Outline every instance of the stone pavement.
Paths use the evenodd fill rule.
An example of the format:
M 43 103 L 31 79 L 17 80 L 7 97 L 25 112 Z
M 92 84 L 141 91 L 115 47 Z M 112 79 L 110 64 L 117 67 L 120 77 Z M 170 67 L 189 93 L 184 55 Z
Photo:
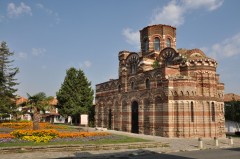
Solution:
M 163 145 L 169 145 L 167 146 L 150 146 L 147 148 L 135 148 L 127 149 L 123 146 L 122 148 L 118 149 L 114 149 L 115 145 L 111 146 L 105 150 L 101 149 L 96 150 L 94 148 L 86 150 L 78 150 L 70 147 L 63 147 L 63 149 L 50 151 L 46 149 L 41 149 L 40 147 L 37 151 L 29 152 L 25 152 L 20 150 L 16 152 L 1 153 L 0 149 L 0 158 L 3 159 L 16 159 L 14 158 L 23 159 L 68 159 L 75 158 L 73 159 L 80 158 L 94 158 L 99 159 L 108 158 L 126 159 L 137 158 L 138 155 L 144 156 L 145 155 L 157 154 L 162 153 L 166 153 L 182 151 L 191 151 L 200 150 L 199 146 L 199 142 L 197 138 L 184 139 L 176 138 L 168 138 L 139 134 L 134 134 L 130 133 L 111 130 L 103 130 L 112 133 L 122 135 L 124 135 L 146 139 L 151 141 L 151 143 L 163 143 Z M 240 147 L 240 138 L 233 138 L 233 145 L 230 144 L 230 139 L 222 138 L 218 139 L 219 146 L 215 146 L 215 139 L 203 138 L 203 149 L 216 149 L 221 148 Z M 146 144 L 145 142 L 140 144 Z

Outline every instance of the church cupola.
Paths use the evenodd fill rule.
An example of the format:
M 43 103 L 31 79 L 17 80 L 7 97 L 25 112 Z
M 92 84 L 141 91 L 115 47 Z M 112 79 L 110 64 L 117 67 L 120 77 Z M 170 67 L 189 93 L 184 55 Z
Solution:
M 148 26 L 140 30 L 140 37 L 141 47 L 141 51 L 143 54 L 143 56 L 147 56 L 153 54 L 153 53 L 158 54 L 160 53 L 160 51 L 167 47 L 170 47 L 176 49 L 176 28 L 168 25 L 159 25 L 161 24 L 157 25 Z

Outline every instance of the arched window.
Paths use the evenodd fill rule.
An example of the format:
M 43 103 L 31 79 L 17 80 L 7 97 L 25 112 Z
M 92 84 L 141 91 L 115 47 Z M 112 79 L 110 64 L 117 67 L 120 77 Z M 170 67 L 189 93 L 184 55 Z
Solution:
M 121 90 L 121 85 L 119 83 L 118 87 L 118 91 L 120 94 Z
M 132 63 L 131 66 L 131 74 L 135 74 L 137 71 L 137 64 L 136 63 Z
M 194 111 L 193 102 L 191 102 L 191 122 L 194 122 Z
M 171 47 L 171 40 L 168 38 L 166 42 L 167 47 Z
M 212 121 L 215 122 L 215 109 L 214 102 L 212 102 L 211 110 L 212 112 Z
M 149 43 L 147 38 L 144 42 L 144 51 L 147 52 L 148 52 L 149 48 Z
M 146 89 L 150 89 L 150 81 L 147 77 L 146 82 Z
M 160 39 L 158 38 L 154 38 L 154 50 L 156 51 L 160 51 Z
M 135 90 L 135 83 L 133 82 L 131 82 L 131 90 Z
M 182 90 L 180 94 L 182 96 L 184 96 L 184 94 Z

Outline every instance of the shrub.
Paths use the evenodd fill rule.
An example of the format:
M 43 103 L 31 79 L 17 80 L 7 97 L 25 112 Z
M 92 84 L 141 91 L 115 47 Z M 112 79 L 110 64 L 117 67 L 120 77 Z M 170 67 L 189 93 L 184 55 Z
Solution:
M 240 136 L 240 131 L 236 131 L 235 134 L 235 135 Z

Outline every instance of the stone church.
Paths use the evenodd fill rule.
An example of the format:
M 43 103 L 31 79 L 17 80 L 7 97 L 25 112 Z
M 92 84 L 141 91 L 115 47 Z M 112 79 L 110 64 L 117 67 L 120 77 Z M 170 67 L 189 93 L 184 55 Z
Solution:
M 168 137 L 179 137 L 183 138 L 196 137 L 225 137 L 224 122 L 224 84 L 219 82 L 219 74 L 216 74 L 217 62 L 213 59 L 206 56 L 204 52 L 199 49 L 176 49 L 176 28 L 171 26 L 161 24 L 144 27 L 140 32 L 141 52 L 120 51 L 118 55 L 119 61 L 118 79 L 113 79 L 96 85 L 95 110 L 95 121 L 96 127 L 101 127 L 115 130 L 135 133 Z

